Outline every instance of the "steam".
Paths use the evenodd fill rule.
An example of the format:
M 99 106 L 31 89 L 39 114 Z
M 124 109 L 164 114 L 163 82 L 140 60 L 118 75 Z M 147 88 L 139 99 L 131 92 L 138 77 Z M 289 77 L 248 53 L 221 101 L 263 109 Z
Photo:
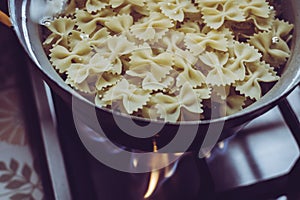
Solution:
M 37 23 L 42 24 L 47 20 L 49 21 L 49 20 L 53 19 L 53 17 L 61 12 L 64 8 L 66 4 L 67 0 L 31 0 L 30 7 L 30 17 L 33 22 Z

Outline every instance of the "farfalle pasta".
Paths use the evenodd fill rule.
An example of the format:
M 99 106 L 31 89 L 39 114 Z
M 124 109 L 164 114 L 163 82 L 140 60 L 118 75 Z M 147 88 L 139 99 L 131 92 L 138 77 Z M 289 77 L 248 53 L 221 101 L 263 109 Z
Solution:
M 225 65 L 228 61 L 229 55 L 228 53 L 220 53 L 206 52 L 205 54 L 200 56 L 200 60 L 209 67 L 212 69 L 208 72 L 206 79 L 206 83 L 207 83 L 214 86 L 224 86 L 229 85 L 233 83 L 238 79 L 237 74 L 234 73 L 230 68 Z
M 180 27 L 179 29 L 178 27 L 178 31 L 185 33 L 200 33 L 200 29 L 199 24 L 192 21 L 187 21 L 183 23 L 182 23 Z
M 246 63 L 250 63 L 254 62 L 259 61 L 262 56 L 258 51 L 258 50 L 248 44 L 238 42 L 234 42 L 233 45 L 233 55 L 232 55 L 230 60 L 226 63 L 226 67 L 230 69 L 237 77 L 238 78 L 234 80 L 236 81 L 245 79 L 246 73 Z
M 111 106 L 116 110 L 121 109 L 119 110 L 125 109 L 125 110 L 127 114 L 131 114 L 139 109 L 145 105 L 149 101 L 150 95 L 150 91 L 139 88 L 135 85 L 129 83 L 126 79 L 122 79 L 121 81 L 117 82 L 117 84 L 108 89 L 108 91 L 103 94 L 103 98 L 101 100 L 100 106 L 107 106 L 107 105 Z
M 103 24 L 107 21 L 109 17 L 114 16 L 114 14 L 115 14 L 113 10 L 106 10 L 105 8 L 102 12 L 92 13 L 87 12 L 89 11 L 79 9 L 75 11 L 76 23 L 76 24 L 78 27 L 78 29 L 84 33 L 89 34 L 93 33 L 97 28 L 98 26 Z
M 86 4 L 86 8 L 89 13 L 100 11 L 105 8 L 108 4 L 107 1 L 103 0 L 87 0 Z
M 135 116 L 171 122 L 208 119 L 234 114 L 262 97 L 266 92 L 265 83 L 275 82 L 279 79 L 281 70 L 291 55 L 291 43 L 293 31 L 293 25 L 278 16 L 272 1 L 264 0 L 114 0 L 70 0 L 64 12 L 49 22 L 44 24 L 46 37 L 43 44 L 52 64 L 70 86 L 95 100 L 96 105 Z
M 94 76 L 102 76 L 102 73 L 107 72 L 112 72 L 114 71 L 113 66 L 109 59 L 103 57 L 101 54 L 97 53 L 98 54 L 93 55 L 88 62 L 89 63 L 72 63 L 71 66 L 67 69 L 67 73 L 70 78 L 74 83 L 78 83 L 79 84 Z
M 107 28 L 102 28 L 97 31 L 98 32 L 93 33 L 93 35 L 84 34 L 81 32 L 77 30 L 73 30 L 69 36 L 69 41 L 68 45 L 70 48 L 74 48 L 78 43 L 78 42 L 83 41 L 93 48 L 97 48 L 97 46 L 100 46 L 104 44 L 109 36 L 110 36 L 108 31 Z
M 90 54 L 92 50 L 89 45 L 84 41 L 80 41 L 82 42 L 78 42 L 70 51 L 67 47 L 60 45 L 55 45 L 50 51 L 50 61 L 52 62 L 56 69 L 58 69 L 60 73 L 64 73 L 70 67 L 72 63 L 85 63 L 90 58 Z
M 74 28 L 75 24 L 75 21 L 69 18 L 64 17 L 60 17 L 58 18 L 57 18 L 52 22 L 52 26 L 50 27 L 49 28 L 52 33 L 51 33 L 43 43 L 44 45 L 53 44 L 53 43 L 57 45 L 58 44 L 65 46 L 67 46 L 68 40 L 68 38 L 67 38 L 70 33 Z
M 169 74 L 172 69 L 173 62 L 172 61 L 172 54 L 171 54 L 167 52 L 163 52 L 157 55 L 153 55 L 153 49 L 148 46 L 142 46 L 137 50 L 133 52 L 131 57 L 130 58 L 130 64 L 129 68 L 126 72 L 126 74 L 133 76 L 139 77 L 144 79 L 143 82 L 151 77 L 152 81 L 156 80 L 157 84 L 158 83 Z
M 253 63 L 247 64 L 248 74 L 243 81 L 239 81 L 235 83 L 236 87 L 236 90 L 245 95 L 256 100 L 258 100 L 261 96 L 261 87 L 259 83 L 262 82 L 272 82 L 276 81 L 280 77 L 273 75 L 275 74 L 273 70 L 270 66 L 271 65 L 264 63 L 266 62 L 255 62 Z
M 278 67 L 286 62 L 289 57 L 291 52 L 287 42 L 286 42 L 273 34 L 271 30 L 267 32 L 263 32 L 256 34 L 249 39 L 249 43 L 259 50 L 262 54 L 263 56 L 263 60 L 264 60 L 269 63 L 273 66 Z
M 244 11 L 240 8 L 240 4 L 238 0 L 217 1 L 214 1 L 217 3 L 210 3 L 210 1 L 207 1 L 201 2 L 201 0 L 198 0 L 203 16 L 204 22 L 210 27 L 214 29 L 218 29 L 219 28 L 227 21 L 240 22 L 245 21 Z M 209 6 L 206 5 L 208 4 Z
M 112 71 L 117 74 L 121 74 L 123 69 L 122 68 L 122 56 L 125 55 L 132 53 L 136 48 L 135 44 L 127 40 L 126 36 L 120 35 L 122 36 L 117 36 L 109 37 L 104 44 L 96 48 L 95 49 L 96 52 L 102 54 L 104 58 L 108 58 L 113 66 L 113 67 Z
M 173 0 L 169 1 L 163 1 L 158 3 L 158 4 L 160 7 L 161 12 L 167 16 L 171 19 L 181 22 L 183 21 L 185 17 L 185 13 L 197 13 L 198 11 L 198 10 L 194 4 L 190 1 L 182 0 Z
M 265 0 L 254 0 L 250 1 L 246 0 L 243 0 L 239 1 L 239 7 L 242 9 L 245 16 L 246 21 L 251 20 L 254 22 L 255 26 L 257 29 L 266 31 L 267 30 L 271 27 L 274 16 L 273 14 L 273 10 L 271 9 L 269 9 L 269 5 L 267 1 Z
M 183 109 L 191 113 L 200 114 L 203 112 L 201 103 L 201 99 L 197 96 L 190 84 L 186 83 L 181 87 L 181 88 L 178 95 L 175 96 L 162 93 L 158 93 L 152 96 L 152 103 L 155 103 L 155 107 L 160 115 L 161 118 L 173 122 L 177 121 L 180 118 L 182 111 L 183 113 Z
M 133 17 L 129 14 L 121 14 L 123 15 L 112 16 L 114 17 L 109 17 L 105 23 L 104 23 L 106 27 L 107 27 L 112 31 L 115 33 L 119 34 L 124 33 L 128 33 L 130 28 L 133 24 Z
M 200 86 L 204 83 L 206 83 L 206 78 L 201 71 L 194 68 L 192 63 L 191 63 L 186 59 L 183 57 L 179 56 L 174 59 L 175 60 L 174 64 L 174 68 L 178 74 L 176 78 L 176 85 L 179 89 L 181 87 L 187 82 L 194 87 Z
M 139 39 L 145 41 L 152 42 L 150 43 L 156 42 L 164 36 L 168 30 L 170 28 L 174 27 L 174 24 L 171 19 L 170 19 L 166 16 L 160 13 L 156 12 L 151 12 L 150 15 L 143 18 L 138 21 L 130 28 L 132 33 Z
M 227 50 L 227 39 L 224 34 L 214 30 L 211 31 L 205 34 L 193 33 L 187 33 L 185 39 L 185 44 L 190 51 L 196 55 L 198 55 L 204 52 L 205 51 L 212 50 L 216 50 L 226 52 Z
M 120 79 L 121 81 L 122 76 L 120 75 L 118 75 L 118 76 L 112 73 L 108 72 L 103 72 L 105 73 L 102 73 L 100 78 L 97 79 L 96 85 L 95 85 L 97 90 L 100 91 L 101 91 L 110 86 L 112 86 L 116 84 Z
M 138 6 L 140 6 L 140 7 L 145 5 L 145 0 L 111 0 L 109 1 L 111 6 L 113 7 L 111 8 L 116 8 L 125 4 L 130 4 Z

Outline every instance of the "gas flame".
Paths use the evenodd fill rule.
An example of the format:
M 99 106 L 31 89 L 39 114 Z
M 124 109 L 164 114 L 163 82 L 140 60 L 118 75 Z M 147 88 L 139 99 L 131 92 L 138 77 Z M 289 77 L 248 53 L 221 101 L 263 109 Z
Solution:
M 159 170 L 153 170 L 155 171 L 151 171 L 150 178 L 147 191 L 144 196 L 144 199 L 146 199 L 150 197 L 152 195 L 156 188 L 158 184 L 158 179 L 159 181 L 160 174 Z M 154 139 L 153 144 L 153 152 L 157 153 L 158 148 L 157 145 L 156 141 Z
M 149 181 L 147 190 L 144 196 L 144 199 L 147 199 L 153 195 L 155 191 L 160 185 L 174 174 L 176 170 L 178 163 L 179 160 L 176 161 L 176 162 L 172 164 L 167 166 L 163 169 L 159 170 L 155 170 L 151 171 Z M 155 163 L 158 162 L 163 162 L 168 163 L 169 159 L 169 155 L 167 154 L 163 154 L 159 161 L 155 160 L 154 159 L 152 164 L 155 166 Z M 156 143 L 157 142 L 153 141 L 153 152 L 157 152 L 158 148 Z M 174 155 L 179 157 L 183 154 L 179 153 Z
M 157 187 L 159 178 L 160 177 L 160 173 L 159 170 L 155 170 L 157 171 L 152 171 L 150 175 L 150 178 L 148 187 L 147 191 L 144 196 L 144 199 L 147 199 L 148 198 L 153 194 Z

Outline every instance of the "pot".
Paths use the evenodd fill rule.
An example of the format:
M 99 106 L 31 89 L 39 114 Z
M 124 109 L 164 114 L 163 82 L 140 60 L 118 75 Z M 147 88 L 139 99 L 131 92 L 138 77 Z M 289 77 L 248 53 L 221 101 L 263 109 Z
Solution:
M 20 41 L 28 54 L 34 62 L 39 73 L 52 89 L 55 93 L 59 94 L 72 109 L 74 116 L 95 130 L 99 130 L 99 125 L 107 137 L 116 144 L 120 145 L 132 150 L 153 151 L 153 141 L 155 140 L 157 145 L 162 152 L 170 152 L 199 151 L 200 149 L 211 148 L 215 143 L 231 136 L 239 131 L 250 120 L 259 116 L 275 106 L 295 88 L 299 84 L 300 74 L 299 66 L 300 62 L 300 23 L 300 1 L 294 0 L 287 0 L 283 11 L 285 18 L 295 25 L 293 35 L 292 54 L 280 79 L 269 92 L 256 102 L 236 114 L 215 119 L 187 122 L 168 123 L 135 117 L 130 116 L 123 114 L 114 112 L 108 109 L 98 107 L 92 102 L 88 100 L 66 84 L 50 63 L 43 49 L 41 38 L 41 27 L 30 19 L 30 10 L 29 8 L 31 0 L 9 0 L 9 5 L 10 15 L 13 26 Z M 144 135 L 142 127 L 150 127 L 153 131 L 152 135 L 145 133 L 148 137 L 137 137 L 138 134 Z M 126 125 L 131 124 L 133 128 L 129 131 L 134 134 L 128 134 L 128 130 L 124 130 L 120 124 Z M 174 141 L 176 141 L 173 146 L 168 145 Z

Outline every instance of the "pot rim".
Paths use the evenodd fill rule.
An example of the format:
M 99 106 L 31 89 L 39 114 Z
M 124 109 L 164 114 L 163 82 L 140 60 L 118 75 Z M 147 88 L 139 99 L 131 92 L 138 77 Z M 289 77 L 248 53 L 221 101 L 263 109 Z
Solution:
M 27 0 L 22 1 L 22 8 L 15 9 L 17 8 L 15 1 L 17 0 L 9 0 L 9 11 L 14 29 L 17 35 L 20 42 L 31 58 L 35 63 L 38 68 L 42 73 L 46 81 L 51 84 L 54 84 L 65 92 L 83 102 L 100 110 L 110 113 L 114 115 L 130 118 L 140 121 L 147 122 L 152 122 L 160 124 L 183 125 L 205 125 L 213 123 L 219 123 L 238 119 L 254 113 L 260 110 L 269 106 L 274 107 L 280 100 L 288 95 L 296 86 L 300 84 L 300 73 L 299 66 L 297 71 L 290 83 L 280 95 L 275 97 L 270 100 L 266 101 L 264 99 L 271 95 L 271 91 L 275 89 L 277 84 L 280 84 L 280 80 L 260 99 L 249 106 L 238 112 L 234 114 L 218 118 L 193 121 L 168 122 L 161 120 L 153 120 L 149 119 L 117 112 L 107 108 L 103 108 L 96 105 L 81 95 L 73 89 L 66 84 L 57 81 L 56 77 L 50 76 L 44 68 L 40 64 L 34 53 L 31 48 L 31 43 L 30 38 L 26 29 L 26 24 L 28 21 L 26 10 Z M 294 29 L 294 37 L 300 38 L 300 34 Z M 295 54 L 292 54 L 289 63 L 293 60 Z M 300 42 L 294 44 L 300 49 Z M 19 15 L 18 12 L 22 12 L 20 17 Z M 292 64 L 296 65 L 295 60 Z

